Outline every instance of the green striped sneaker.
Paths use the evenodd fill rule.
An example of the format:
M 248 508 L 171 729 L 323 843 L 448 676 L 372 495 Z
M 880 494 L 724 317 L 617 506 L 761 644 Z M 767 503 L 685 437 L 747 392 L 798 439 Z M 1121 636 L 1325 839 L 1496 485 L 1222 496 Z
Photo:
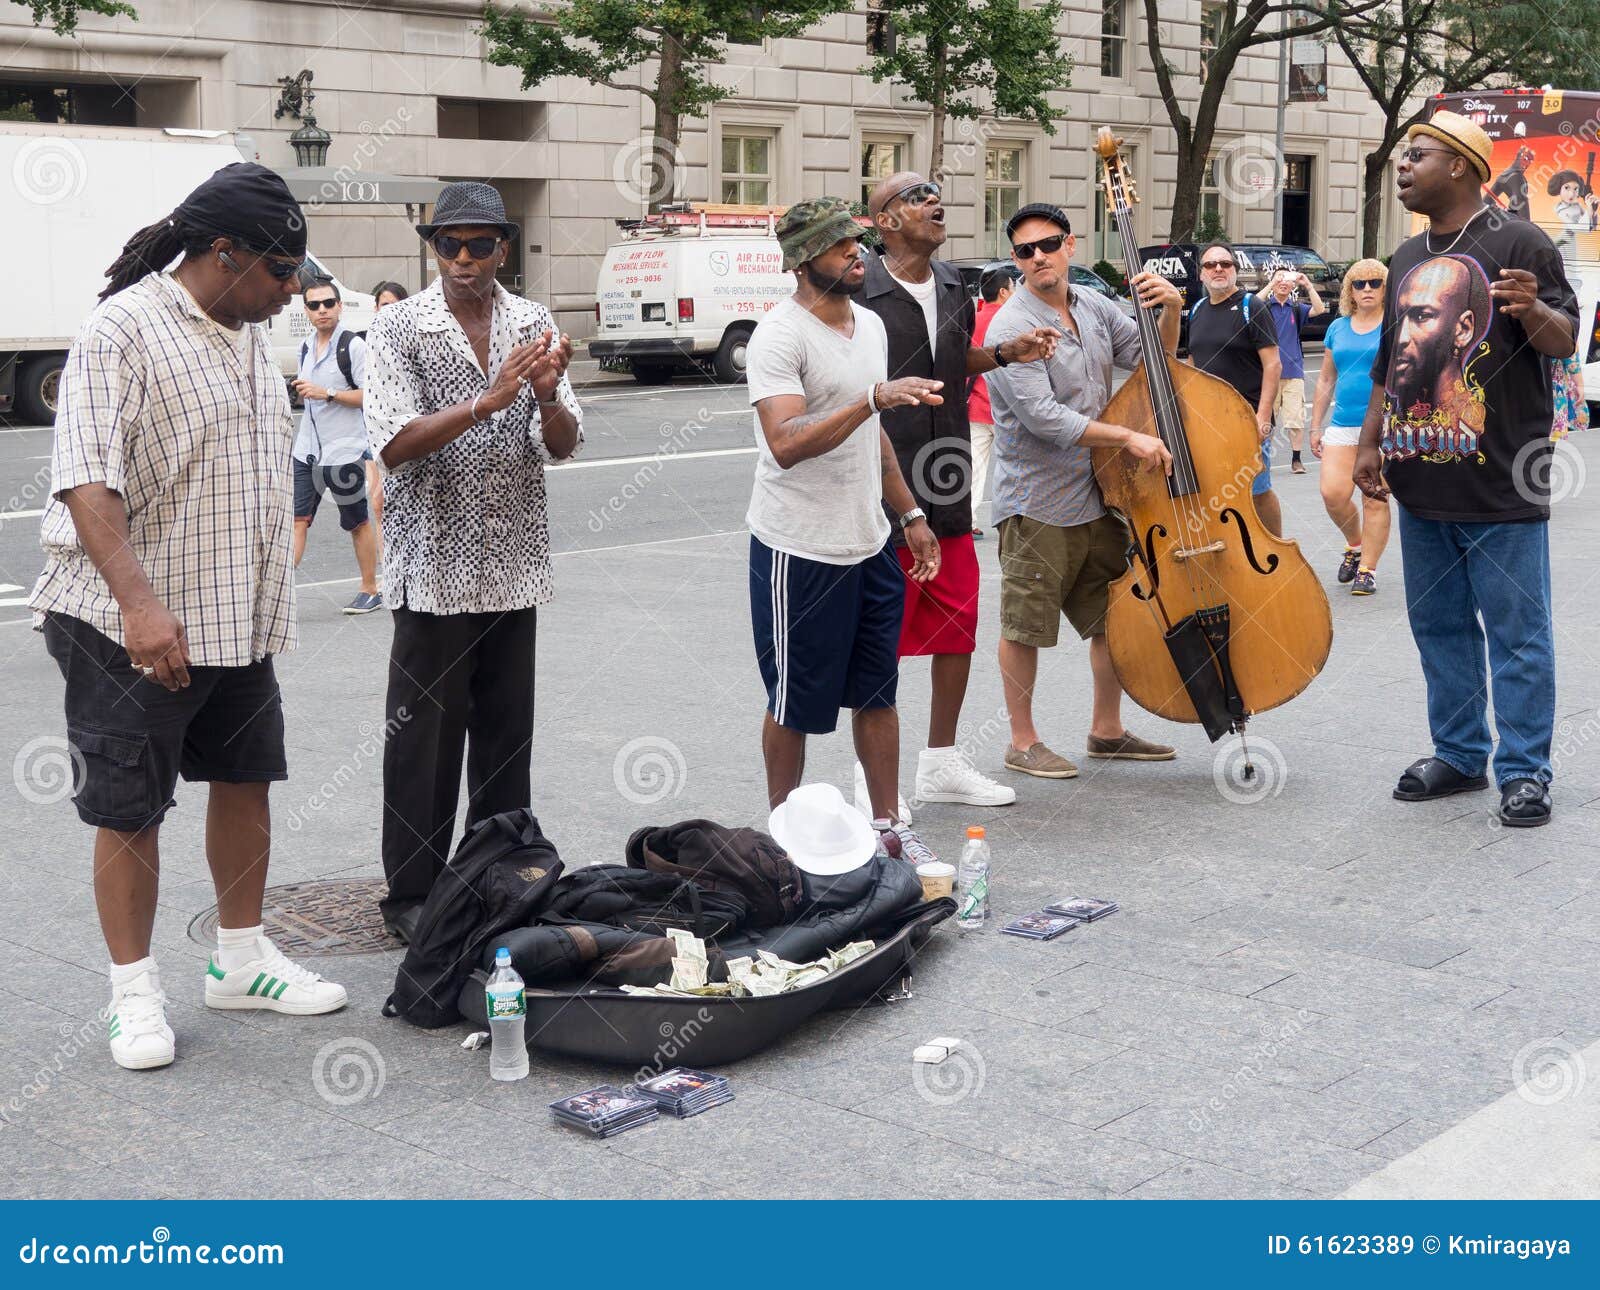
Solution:
M 265 935 L 258 938 L 258 955 L 240 968 L 225 972 L 218 966 L 214 955 L 208 963 L 205 985 L 205 1003 L 212 1008 L 238 1010 L 267 1010 L 296 1015 L 312 1015 L 332 1012 L 346 1005 L 347 997 L 344 987 L 324 980 L 319 975 L 292 962 L 278 950 Z
M 165 1018 L 164 1009 L 166 998 L 160 987 L 158 973 L 151 968 L 120 989 L 113 988 L 112 1003 L 107 1013 L 109 1045 L 114 1061 L 123 1068 L 132 1070 L 162 1067 L 173 1063 L 175 1052 L 175 1037 Z

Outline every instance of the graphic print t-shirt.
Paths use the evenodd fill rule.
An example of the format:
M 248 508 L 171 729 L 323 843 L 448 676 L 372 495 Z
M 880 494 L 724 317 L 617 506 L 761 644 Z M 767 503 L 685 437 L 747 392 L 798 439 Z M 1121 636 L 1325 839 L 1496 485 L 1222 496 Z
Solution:
M 1525 269 L 1537 276 L 1539 299 L 1577 323 L 1577 303 L 1557 251 L 1547 235 L 1531 222 L 1493 217 L 1493 212 L 1475 218 L 1458 240 L 1441 238 L 1448 252 L 1429 250 L 1427 233 L 1410 238 L 1393 254 L 1385 297 L 1384 326 L 1371 378 L 1386 389 L 1382 445 L 1387 483 L 1398 500 L 1417 517 L 1447 522 L 1496 522 L 1548 518 L 1553 401 L 1551 361 L 1533 349 L 1523 325 L 1497 308 L 1489 289 L 1503 268 Z

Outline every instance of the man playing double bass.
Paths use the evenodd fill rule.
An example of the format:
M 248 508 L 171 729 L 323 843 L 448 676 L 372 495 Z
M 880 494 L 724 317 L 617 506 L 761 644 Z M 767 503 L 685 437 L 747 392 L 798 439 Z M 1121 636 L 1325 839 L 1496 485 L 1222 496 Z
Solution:
M 1062 613 L 1089 644 L 1095 699 L 1086 752 L 1094 759 L 1172 760 L 1175 750 L 1128 733 L 1121 720 L 1121 691 L 1104 634 L 1109 585 L 1127 570 L 1126 526 L 1104 506 L 1090 460 L 1092 446 L 1119 447 L 1170 472 L 1172 456 L 1158 437 L 1094 419 L 1112 396 L 1112 365 L 1131 370 L 1142 359 L 1138 325 L 1098 293 L 1071 291 L 1068 274 L 1075 244 L 1066 214 L 1051 204 L 1028 204 L 1017 211 L 1005 229 L 1025 282 L 991 321 L 986 341 L 995 346 L 1041 326 L 1062 332 L 1054 355 L 1046 362 L 1008 365 L 986 375 L 995 422 L 993 520 L 999 531 L 1002 584 L 999 658 L 1012 735 L 1004 765 L 1014 771 L 1054 780 L 1074 777 L 1078 768 L 1040 741 L 1031 706 L 1040 648 L 1055 646 Z M 1145 309 L 1160 308 L 1160 336 L 1169 355 L 1177 348 L 1182 302 L 1178 289 L 1155 273 L 1141 272 L 1130 282 Z

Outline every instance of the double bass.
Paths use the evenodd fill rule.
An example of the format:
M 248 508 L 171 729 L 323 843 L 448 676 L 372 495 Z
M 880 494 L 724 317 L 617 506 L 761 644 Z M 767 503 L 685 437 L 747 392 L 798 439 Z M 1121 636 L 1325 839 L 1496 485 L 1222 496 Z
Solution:
M 1250 489 L 1262 459 L 1255 411 L 1232 386 L 1165 353 L 1155 315 L 1135 300 L 1143 360 L 1101 413 L 1100 420 L 1159 436 L 1172 455 L 1170 474 L 1117 448 L 1092 448 L 1093 470 L 1106 504 L 1129 526 L 1128 571 L 1111 585 L 1105 635 L 1119 682 L 1140 707 L 1169 720 L 1201 724 L 1212 741 L 1243 731 L 1250 716 L 1282 705 L 1305 689 L 1325 665 L 1332 642 L 1331 614 L 1325 591 L 1295 542 L 1271 535 L 1256 513 Z M 1101 128 L 1097 140 L 1107 204 L 1121 237 L 1126 265 L 1141 264 L 1130 211 L 1138 196 L 1110 129 Z

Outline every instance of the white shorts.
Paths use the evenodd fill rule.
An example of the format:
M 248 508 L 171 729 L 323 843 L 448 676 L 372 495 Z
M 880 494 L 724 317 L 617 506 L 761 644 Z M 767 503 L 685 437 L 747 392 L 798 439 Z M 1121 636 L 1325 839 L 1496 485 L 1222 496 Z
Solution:
M 1362 427 L 1358 426 L 1349 427 L 1334 425 L 1329 425 L 1323 433 L 1323 446 L 1342 446 L 1353 447 L 1358 446 L 1360 440 Z

